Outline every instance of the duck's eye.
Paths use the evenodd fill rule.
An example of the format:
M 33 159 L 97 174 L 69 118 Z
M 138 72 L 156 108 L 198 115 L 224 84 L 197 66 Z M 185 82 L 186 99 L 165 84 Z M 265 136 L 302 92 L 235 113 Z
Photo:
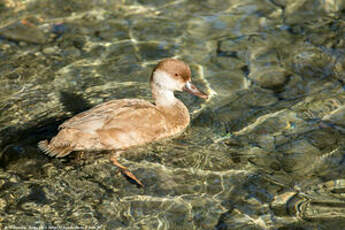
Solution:
M 174 76 L 177 77 L 178 75 L 178 73 L 175 73 Z

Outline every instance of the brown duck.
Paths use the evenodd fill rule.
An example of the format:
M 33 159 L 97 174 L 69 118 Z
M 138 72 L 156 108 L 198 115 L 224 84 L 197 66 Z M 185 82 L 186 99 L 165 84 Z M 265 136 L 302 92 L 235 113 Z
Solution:
M 148 143 L 161 139 L 171 137 L 182 132 L 188 126 L 190 119 L 188 110 L 184 104 L 174 96 L 174 91 L 185 91 L 205 99 L 209 98 L 206 94 L 198 90 L 191 82 L 191 71 L 188 65 L 182 61 L 175 59 L 165 59 L 157 64 L 152 73 L 150 80 L 153 98 L 156 103 L 153 104 L 148 101 L 139 99 L 127 99 L 111 100 L 96 106 L 69 119 L 59 126 L 59 133 L 48 142 L 48 140 L 40 141 L 38 145 L 40 149 L 50 156 L 59 158 L 67 155 L 74 151 L 98 151 L 111 150 L 110 159 L 114 165 L 120 168 L 121 172 L 136 181 L 139 185 L 144 186 L 128 169 L 117 161 L 117 158 L 121 152 L 131 147 Z

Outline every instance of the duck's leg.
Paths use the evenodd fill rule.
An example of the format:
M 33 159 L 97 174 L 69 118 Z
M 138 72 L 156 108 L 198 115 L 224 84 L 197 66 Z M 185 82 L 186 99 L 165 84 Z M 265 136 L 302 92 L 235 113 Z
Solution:
M 133 173 L 130 172 L 128 168 L 122 165 L 118 162 L 117 158 L 122 152 L 120 151 L 116 151 L 118 152 L 112 152 L 110 156 L 110 161 L 121 170 L 122 173 L 132 179 L 141 186 L 144 187 L 143 183 L 138 179 L 136 177 Z
M 86 159 L 85 156 L 85 152 L 84 151 L 80 151 L 76 153 L 76 159 L 77 161 L 81 161 Z
M 75 153 L 75 157 L 74 157 L 71 162 L 76 163 L 80 165 L 85 165 L 87 160 L 86 157 L 85 152 L 83 151 L 78 151 Z

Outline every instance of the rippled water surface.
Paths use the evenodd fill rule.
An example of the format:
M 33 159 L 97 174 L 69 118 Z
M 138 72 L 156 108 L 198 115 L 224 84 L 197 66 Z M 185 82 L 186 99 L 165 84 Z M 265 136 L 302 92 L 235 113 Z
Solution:
M 345 87 L 345 2 L 334 0 L 296 0 L 160 1 L 110 0 L 106 1 L 2 0 L 0 6 L 0 229 L 58 229 L 221 229 L 345 229 Z M 194 83 L 210 95 L 207 101 L 185 94 L 176 94 L 190 109 L 192 123 L 180 137 L 129 150 L 118 159 L 141 179 L 146 187 L 140 188 L 120 174 L 117 168 L 109 163 L 107 154 L 72 155 L 62 159 L 51 159 L 37 149 L 37 141 L 55 136 L 59 124 L 71 116 L 107 100 L 121 98 L 138 98 L 152 100 L 148 80 L 153 67 L 159 60 L 168 57 L 180 58 L 191 65 Z

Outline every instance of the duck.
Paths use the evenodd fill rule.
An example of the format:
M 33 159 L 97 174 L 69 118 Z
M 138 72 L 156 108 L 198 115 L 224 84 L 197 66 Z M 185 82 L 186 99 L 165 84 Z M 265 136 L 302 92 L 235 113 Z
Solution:
M 38 143 L 39 149 L 51 157 L 61 158 L 66 156 L 73 152 L 101 152 L 108 151 L 111 153 L 109 158 L 112 163 L 119 168 L 122 173 L 132 179 L 139 185 L 143 187 L 144 185 L 127 167 L 120 164 L 117 160 L 121 153 L 132 147 L 143 145 L 153 142 L 168 138 L 176 137 L 186 129 L 190 122 L 190 117 L 189 112 L 184 103 L 175 97 L 174 91 L 184 91 L 203 99 L 208 99 L 208 95 L 197 88 L 191 81 L 191 70 L 189 66 L 181 60 L 172 58 L 168 58 L 160 61 L 153 69 L 150 79 L 150 84 L 154 103 L 141 99 L 114 99 L 100 104 L 86 111 L 80 113 L 67 120 L 60 125 L 58 134 L 50 140 L 43 140 Z

